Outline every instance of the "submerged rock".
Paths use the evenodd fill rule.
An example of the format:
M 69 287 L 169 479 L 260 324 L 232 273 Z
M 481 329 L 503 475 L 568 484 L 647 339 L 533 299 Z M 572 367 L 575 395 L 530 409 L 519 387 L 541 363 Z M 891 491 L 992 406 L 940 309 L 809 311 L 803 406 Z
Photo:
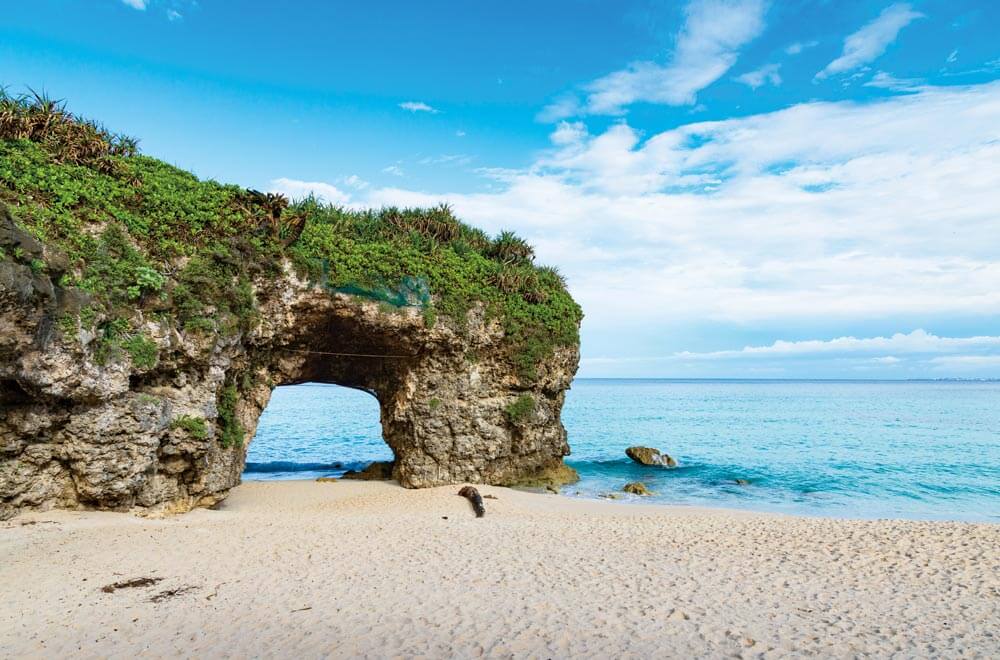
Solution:
M 621 494 L 616 493 L 601 493 L 598 497 L 605 499 L 617 500 L 622 498 Z
M 634 461 L 643 465 L 649 466 L 670 467 L 675 467 L 678 463 L 672 457 L 653 448 L 638 446 L 634 446 L 626 449 L 625 454 Z
M 641 496 L 648 496 L 654 494 L 641 482 L 629 482 L 622 488 L 623 492 Z
M 391 480 L 393 476 L 394 463 L 387 461 L 377 461 L 370 464 L 360 471 L 348 471 L 342 475 L 342 479 L 355 480 L 364 480 L 368 481 L 377 480 Z
M 750 480 L 741 478 L 738 478 L 734 480 L 735 485 L 744 486 L 750 485 Z

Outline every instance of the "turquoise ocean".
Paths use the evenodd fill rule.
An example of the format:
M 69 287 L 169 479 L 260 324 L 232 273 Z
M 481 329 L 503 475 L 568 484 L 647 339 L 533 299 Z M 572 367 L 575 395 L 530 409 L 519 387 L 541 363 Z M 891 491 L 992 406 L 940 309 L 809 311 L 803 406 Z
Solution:
M 796 514 L 859 518 L 943 519 L 1000 522 L 1000 382 L 930 381 L 671 380 L 576 379 L 567 397 L 563 415 L 573 453 L 566 461 L 580 472 L 581 482 L 563 489 L 568 496 L 591 498 L 619 490 L 628 481 L 643 481 L 655 494 L 641 502 L 722 507 Z M 316 478 L 393 457 L 382 440 L 377 401 L 367 393 L 328 385 L 310 384 L 276 388 L 249 449 L 244 480 Z M 672 455 L 680 465 L 670 470 L 636 465 L 623 454 L 628 445 L 653 446 Z

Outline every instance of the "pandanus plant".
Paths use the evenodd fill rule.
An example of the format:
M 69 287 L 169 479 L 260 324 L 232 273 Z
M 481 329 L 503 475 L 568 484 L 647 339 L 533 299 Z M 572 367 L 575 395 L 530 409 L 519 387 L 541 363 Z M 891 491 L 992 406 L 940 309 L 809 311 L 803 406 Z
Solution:
M 305 226 L 306 218 L 305 214 L 288 212 L 289 206 L 289 200 L 281 193 L 264 193 L 251 189 L 246 191 L 239 203 L 243 211 L 258 222 L 258 227 L 278 238 L 282 245 L 287 246 L 295 242 L 301 234 Z
M 534 250 L 526 241 L 510 231 L 504 231 L 492 242 L 487 251 L 487 256 L 508 265 L 532 263 L 534 257 Z
M 3 87 L 0 91 L 0 140 L 29 140 L 40 145 L 48 151 L 57 162 L 70 163 L 93 168 L 104 173 L 118 173 L 118 164 L 113 157 L 130 157 L 136 154 L 138 149 L 137 141 L 129 137 L 112 133 L 96 123 L 76 117 L 65 109 L 65 103 L 29 88 L 29 93 L 13 97 Z

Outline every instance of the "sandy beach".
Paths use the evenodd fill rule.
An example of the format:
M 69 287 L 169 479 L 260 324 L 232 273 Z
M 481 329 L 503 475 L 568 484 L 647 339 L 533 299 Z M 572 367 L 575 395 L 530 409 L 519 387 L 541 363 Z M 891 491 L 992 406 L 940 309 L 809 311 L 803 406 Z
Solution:
M 477 520 L 456 486 L 414 491 L 387 482 L 295 482 L 244 483 L 221 507 L 163 519 L 147 519 L 119 513 L 57 511 L 27 514 L 0 524 L 0 586 L 0 657 L 306 657 L 689 657 L 876 656 L 997 657 L 1000 648 L 1000 525 L 941 522 L 835 520 L 580 500 L 485 487 L 487 516 Z M 112 586 L 151 577 L 144 586 Z

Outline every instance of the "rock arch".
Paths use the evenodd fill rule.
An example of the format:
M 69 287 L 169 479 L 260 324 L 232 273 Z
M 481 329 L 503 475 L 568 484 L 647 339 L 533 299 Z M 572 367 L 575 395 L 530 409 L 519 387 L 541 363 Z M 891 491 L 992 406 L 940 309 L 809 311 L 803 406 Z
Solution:
M 461 327 L 452 322 L 429 323 L 420 305 L 397 307 L 333 291 L 297 277 L 286 263 L 284 277 L 256 283 L 260 306 L 254 327 L 229 337 L 208 336 L 148 318 L 141 329 L 156 344 L 157 362 L 143 365 L 133 357 L 98 365 L 85 350 L 92 338 L 81 329 L 73 344 L 55 340 L 57 320 L 83 303 L 58 287 L 58 271 L 41 276 L 24 264 L 0 260 L 0 517 L 26 507 L 88 507 L 176 512 L 215 503 L 240 481 L 248 444 L 274 387 L 312 380 L 368 390 L 379 400 L 383 437 L 396 456 L 393 475 L 406 488 L 465 482 L 501 484 L 569 482 L 576 476 L 561 460 L 570 452 L 559 412 L 579 360 L 577 346 L 561 346 L 537 366 L 532 381 L 523 381 L 504 345 L 502 327 L 479 307 L 471 310 Z M 1 239 L 41 253 L 44 248 L 9 223 Z

